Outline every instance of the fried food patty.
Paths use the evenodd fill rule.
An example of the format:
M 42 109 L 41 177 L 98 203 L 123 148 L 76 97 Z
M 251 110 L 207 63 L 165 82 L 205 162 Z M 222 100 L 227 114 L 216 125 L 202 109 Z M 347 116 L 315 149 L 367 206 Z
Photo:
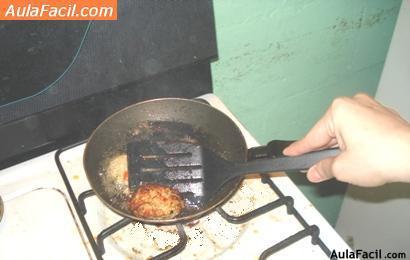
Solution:
M 135 216 L 150 219 L 168 219 L 172 218 L 176 216 L 181 212 L 184 207 L 184 203 L 179 193 L 175 190 L 169 187 L 163 185 L 155 184 L 145 184 L 140 186 L 136 192 L 134 192 L 129 202 L 129 207 L 132 212 Z

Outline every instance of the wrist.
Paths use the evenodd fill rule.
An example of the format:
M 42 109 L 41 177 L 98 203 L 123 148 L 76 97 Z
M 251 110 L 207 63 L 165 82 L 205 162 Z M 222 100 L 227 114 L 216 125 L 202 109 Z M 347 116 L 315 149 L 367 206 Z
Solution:
M 400 144 L 399 149 L 397 152 L 398 157 L 399 156 L 397 173 L 395 181 L 400 182 L 405 182 L 410 183 L 410 124 L 408 124 L 408 127 L 404 129 L 402 134 L 400 136 L 399 140 Z

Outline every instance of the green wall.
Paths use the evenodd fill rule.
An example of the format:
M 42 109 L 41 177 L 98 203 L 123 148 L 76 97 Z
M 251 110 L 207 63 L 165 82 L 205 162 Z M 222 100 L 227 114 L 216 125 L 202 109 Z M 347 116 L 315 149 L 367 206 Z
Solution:
M 362 90 L 372 95 L 376 90 L 401 2 L 397 0 L 304 0 L 287 1 L 283 0 L 214 0 L 214 7 L 218 42 L 219 60 L 212 64 L 214 91 L 228 106 L 260 143 L 265 143 L 272 139 L 296 139 L 302 137 L 306 132 L 323 113 L 333 98 L 342 95 L 351 95 Z M 342 200 L 344 186 L 334 181 L 317 185 L 309 184 L 302 174 L 290 174 L 292 178 L 308 197 L 318 208 L 331 224 L 335 224 Z

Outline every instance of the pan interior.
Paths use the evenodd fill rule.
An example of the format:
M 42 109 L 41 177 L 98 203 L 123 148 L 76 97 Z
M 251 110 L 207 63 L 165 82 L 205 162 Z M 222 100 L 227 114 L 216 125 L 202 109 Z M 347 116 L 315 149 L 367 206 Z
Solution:
M 188 144 L 204 148 L 208 150 L 212 149 L 207 141 L 209 138 L 207 134 L 197 129 L 193 129 L 191 125 L 179 122 L 155 121 L 141 122 L 135 130 L 127 139 L 140 142 L 147 141 L 151 143 Z M 184 201 L 184 208 L 179 217 L 188 216 L 203 208 L 207 208 L 215 203 L 212 202 L 212 194 L 208 194 L 205 189 L 203 181 L 196 181 L 200 178 L 205 179 L 202 169 L 190 169 L 188 170 L 180 170 L 173 172 L 161 173 L 162 176 L 169 176 L 173 179 L 179 175 L 192 176 L 192 181 L 187 181 L 187 177 L 182 182 L 175 181 L 175 183 L 166 185 L 178 191 Z M 120 151 L 112 156 L 108 156 L 106 161 L 102 165 L 100 172 L 105 172 L 103 179 L 107 188 L 106 191 L 116 198 L 116 204 L 120 206 L 122 210 L 127 211 L 128 207 L 127 201 L 132 195 L 128 188 L 128 179 L 131 173 L 127 172 L 126 166 L 127 162 L 126 151 Z M 162 184 L 160 178 L 146 183 L 157 183 Z M 211 150 L 216 154 L 218 151 Z M 219 155 L 224 157 L 224 154 Z
M 223 202 L 234 193 L 240 182 L 240 178 L 229 182 L 215 194 L 201 194 L 204 196 L 191 196 L 179 187 L 175 187 L 183 194 L 185 206 L 181 213 L 173 219 L 160 220 L 150 219 L 141 219 L 133 215 L 129 210 L 128 203 L 131 194 L 128 190 L 126 145 L 136 139 L 141 140 L 175 142 L 186 142 L 198 144 L 212 151 L 227 160 L 236 161 L 244 161 L 246 157 L 246 148 L 243 137 L 234 123 L 222 113 L 207 105 L 189 100 L 173 99 L 162 99 L 135 105 L 116 114 L 107 120 L 97 129 L 88 142 L 84 157 L 84 164 L 89 182 L 98 195 L 111 209 L 125 216 L 144 222 L 176 222 L 193 218 L 202 215 Z M 182 187 L 182 189 L 199 189 L 188 185 Z

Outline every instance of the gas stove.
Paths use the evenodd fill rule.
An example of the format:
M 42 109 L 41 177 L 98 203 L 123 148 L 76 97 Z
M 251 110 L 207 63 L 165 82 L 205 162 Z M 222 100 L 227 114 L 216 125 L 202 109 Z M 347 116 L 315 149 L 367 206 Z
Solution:
M 84 142 L 47 154 L 0 171 L 0 194 L 4 202 L 4 215 L 0 225 L 0 259 L 147 259 L 153 257 L 160 259 L 172 257 L 174 259 L 289 259 L 301 258 L 326 259 L 332 250 L 343 251 L 350 248 L 306 198 L 284 172 L 261 176 L 257 175 L 248 177 L 234 196 L 214 212 L 198 220 L 183 225 L 157 226 L 136 223 L 117 215 L 105 206 L 94 196 L 82 166 Z M 208 94 L 200 97 L 232 118 L 242 130 L 249 148 L 260 145 L 214 94 Z

